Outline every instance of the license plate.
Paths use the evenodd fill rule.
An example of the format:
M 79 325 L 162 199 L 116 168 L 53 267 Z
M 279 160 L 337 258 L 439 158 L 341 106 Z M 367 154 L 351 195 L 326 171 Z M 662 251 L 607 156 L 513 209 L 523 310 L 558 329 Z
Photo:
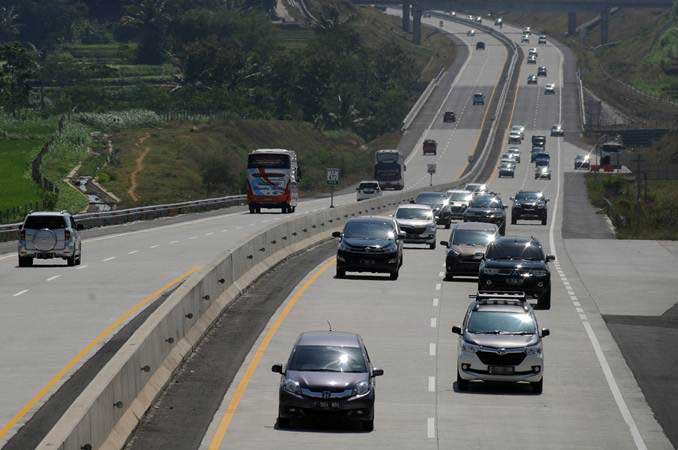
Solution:
M 330 402 L 324 401 L 320 401 L 319 403 L 319 407 L 325 409 L 330 407 Z
M 490 374 L 499 375 L 506 375 L 513 374 L 514 372 L 514 367 L 510 366 L 489 366 L 489 370 Z
M 332 408 L 334 409 L 339 408 L 339 402 L 320 401 L 318 404 L 319 408 L 324 409 L 328 409 Z
M 374 265 L 376 261 L 368 259 L 363 259 L 359 262 L 363 265 Z
M 523 282 L 524 281 L 520 278 L 509 278 L 505 281 L 510 285 L 521 285 Z

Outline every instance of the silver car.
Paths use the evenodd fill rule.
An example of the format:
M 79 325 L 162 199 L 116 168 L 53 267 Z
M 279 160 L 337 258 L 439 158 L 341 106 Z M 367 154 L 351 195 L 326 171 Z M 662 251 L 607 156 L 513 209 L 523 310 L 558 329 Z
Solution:
M 472 381 L 523 382 L 529 383 L 534 393 L 541 394 L 543 390 L 543 380 L 544 362 L 542 338 L 550 335 L 549 329 L 540 329 L 533 310 L 527 301 L 524 293 L 499 293 L 486 292 L 475 295 L 475 300 L 470 304 L 461 327 L 456 326 L 452 327 L 452 332 L 459 335 L 457 371 L 457 388 L 461 391 L 468 390 Z
M 27 215 L 20 229 L 20 235 L 18 243 L 18 259 L 19 267 L 29 267 L 33 265 L 34 259 L 49 259 L 60 258 L 66 260 L 69 266 L 80 265 L 82 256 L 81 240 L 79 232 L 83 227 L 76 223 L 72 215 L 65 211 L 60 212 L 34 212 Z
M 406 234 L 404 241 L 405 243 L 428 244 L 431 250 L 436 248 L 436 237 L 437 227 L 434 216 L 433 211 L 429 205 L 415 204 L 400 205 L 393 216 L 396 221 L 401 232 Z
M 451 214 L 451 218 L 455 220 L 462 220 L 465 211 L 473 197 L 473 193 L 469 190 L 450 190 L 446 192 L 449 196 L 449 203 Z

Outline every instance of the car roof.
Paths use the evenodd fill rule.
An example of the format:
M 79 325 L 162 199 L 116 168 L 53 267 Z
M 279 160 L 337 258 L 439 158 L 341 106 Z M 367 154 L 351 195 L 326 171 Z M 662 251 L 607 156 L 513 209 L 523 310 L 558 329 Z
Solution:
M 374 180 L 364 180 L 360 182 L 360 184 L 375 183 L 379 184 L 378 183 L 378 181 Z
M 497 225 L 489 223 L 475 222 L 461 222 L 455 226 L 455 230 L 471 230 L 490 231 L 494 232 L 498 229 Z
M 327 331 L 311 331 L 301 333 L 297 341 L 296 345 L 320 345 L 331 346 L 354 347 L 360 347 L 360 337 L 356 334 L 347 332 Z
M 347 223 L 352 222 L 358 222 L 387 221 L 392 223 L 393 221 L 392 217 L 384 216 L 363 216 L 359 217 L 355 217 L 351 218 L 347 221 Z
M 448 190 L 447 193 L 448 194 L 454 194 L 458 193 L 471 194 L 472 192 L 467 190 L 461 189 L 456 189 L 452 190 Z
M 527 314 L 531 316 L 529 309 L 527 311 L 522 305 L 512 304 L 478 304 L 476 307 L 475 304 L 471 313 L 478 312 L 497 312 L 514 313 Z
M 433 191 L 425 191 L 419 193 L 418 196 L 423 195 L 428 195 L 432 194 L 441 195 L 446 195 L 446 193 L 445 192 Z
M 32 216 L 62 216 L 70 214 L 71 213 L 65 212 L 45 211 L 37 211 L 35 212 L 30 212 L 29 215 Z
M 398 209 L 416 209 L 431 210 L 431 208 L 429 205 L 417 204 L 403 204 L 398 206 Z
M 521 190 L 516 193 L 518 194 L 523 193 L 527 193 L 542 194 L 542 192 L 541 191 L 525 190 Z
M 532 237 L 518 236 L 504 236 L 498 238 L 494 241 L 494 245 L 511 244 L 518 244 L 535 243 L 535 245 L 539 245 L 541 248 L 541 245 L 538 240 Z

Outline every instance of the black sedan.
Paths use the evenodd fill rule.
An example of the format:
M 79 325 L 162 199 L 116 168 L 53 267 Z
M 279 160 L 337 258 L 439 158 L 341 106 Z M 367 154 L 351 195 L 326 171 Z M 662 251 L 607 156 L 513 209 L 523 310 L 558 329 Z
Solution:
M 547 263 L 556 259 L 551 255 L 546 256 L 539 241 L 529 237 L 502 237 L 489 244 L 486 251 L 484 260 L 481 262 L 479 270 L 478 291 L 505 291 L 524 292 L 527 296 L 537 299 L 537 306 L 541 309 L 550 309 L 551 299 L 550 271 Z
M 374 421 L 375 377 L 383 375 L 383 370 L 372 367 L 364 344 L 360 336 L 352 333 L 331 331 L 323 332 L 303 332 L 298 338 L 293 348 L 286 365 L 278 364 L 272 366 L 272 372 L 281 374 L 279 389 L 279 409 L 277 423 L 278 427 L 289 427 L 293 419 L 315 419 L 326 415 L 332 418 L 340 417 L 359 423 L 364 431 L 372 431 Z
M 506 223 L 505 207 L 498 196 L 492 194 L 476 195 L 471 201 L 468 207 L 464 213 L 464 222 L 475 222 L 494 223 L 499 229 L 501 235 L 505 235 Z
M 392 280 L 396 280 L 403 260 L 403 241 L 405 237 L 405 233 L 400 232 L 396 223 L 392 217 L 366 216 L 350 219 L 346 224 L 342 233 L 334 232 L 333 237 L 341 238 L 337 252 L 336 278 L 344 278 L 347 271 L 378 273 L 389 273 Z

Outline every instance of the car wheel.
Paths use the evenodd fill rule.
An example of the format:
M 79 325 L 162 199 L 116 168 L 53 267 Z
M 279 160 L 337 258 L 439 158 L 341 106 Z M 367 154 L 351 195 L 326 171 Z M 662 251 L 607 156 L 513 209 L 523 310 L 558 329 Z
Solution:
M 249 213 L 252 214 L 256 213 L 256 208 L 252 206 L 250 206 L 249 209 Z
M 500 235 L 504 236 L 505 234 L 506 228 L 505 224 L 499 229 Z
M 397 270 L 395 271 L 390 273 L 390 279 L 393 280 L 397 280 L 399 275 L 399 270 Z
M 369 432 L 373 431 L 374 427 L 374 420 L 372 419 L 368 420 L 366 420 L 361 423 L 361 427 L 363 431 Z
M 514 225 L 518 224 L 517 223 L 518 218 L 512 216 L 511 220 L 511 224 Z
M 445 226 L 445 229 L 450 229 L 451 227 L 451 223 L 447 223 Z
M 278 417 L 276 423 L 277 428 L 285 429 L 286 428 L 290 428 L 291 422 L 289 418 L 282 417 Z
M 295 213 L 296 209 L 296 206 L 292 206 L 291 208 L 290 206 L 290 213 Z
M 72 256 L 67 258 L 67 265 L 70 266 L 75 266 L 76 264 L 76 259 L 75 255 Z
M 436 248 L 436 244 L 435 242 L 431 244 L 429 244 L 429 248 L 432 250 Z
M 19 257 L 19 262 L 18 260 L 19 266 L 20 267 L 31 267 L 33 264 L 33 258 L 31 257 Z
M 539 300 L 537 305 L 539 309 L 548 310 L 550 309 L 551 305 L 551 292 L 550 287 L 542 296 Z
M 259 214 L 261 213 L 261 209 L 260 207 L 256 207 L 255 212 L 257 213 L 255 214 Z
M 337 269 L 336 272 L 336 278 L 341 279 L 341 278 L 345 278 L 346 274 L 346 271 L 342 269 Z
M 534 394 L 542 394 L 543 390 L 543 376 L 540 381 L 536 382 L 532 382 L 530 383 L 532 390 Z
M 547 223 L 547 216 L 543 216 L 541 220 L 541 224 L 544 225 L 548 224 Z
M 445 277 L 445 281 L 453 281 L 454 279 L 454 274 L 452 273 L 446 273 Z
M 470 381 L 462 379 L 458 371 L 457 372 L 457 387 L 459 391 L 467 391 L 469 386 L 469 382 Z

